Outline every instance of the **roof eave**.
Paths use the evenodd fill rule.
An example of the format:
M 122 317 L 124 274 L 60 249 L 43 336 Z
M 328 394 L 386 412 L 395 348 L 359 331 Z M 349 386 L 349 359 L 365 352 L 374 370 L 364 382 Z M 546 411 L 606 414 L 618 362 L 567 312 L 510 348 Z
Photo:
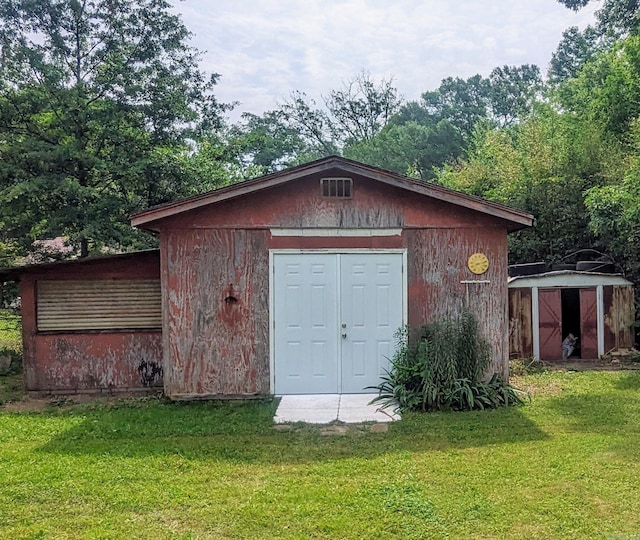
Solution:
M 291 169 L 229 186 L 184 200 L 170 203 L 134 214 L 131 218 L 132 226 L 154 231 L 157 230 L 152 223 L 177 214 L 251 193 L 277 186 L 290 181 L 338 167 L 348 172 L 367 176 L 383 183 L 404 189 L 445 202 L 468 208 L 507 221 L 512 225 L 506 227 L 511 232 L 532 226 L 534 222 L 533 216 L 525 212 L 452 190 L 433 184 L 428 184 L 399 175 L 395 173 L 342 158 L 330 157 Z
M 0 268 L 0 281 L 18 281 L 23 275 L 36 273 L 53 268 L 63 267 L 70 265 L 87 265 L 111 261 L 131 259 L 138 257 L 151 256 L 155 254 L 159 256 L 159 248 L 153 248 L 132 252 L 103 255 L 97 255 L 81 258 L 70 259 L 39 263 L 35 263 L 5 268 Z

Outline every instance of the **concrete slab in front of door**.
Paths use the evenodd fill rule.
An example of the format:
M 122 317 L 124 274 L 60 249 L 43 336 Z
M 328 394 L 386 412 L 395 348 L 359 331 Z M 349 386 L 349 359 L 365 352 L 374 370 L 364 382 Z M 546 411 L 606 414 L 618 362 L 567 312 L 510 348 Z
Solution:
M 379 422 L 389 422 L 400 419 L 400 414 L 394 413 L 392 407 L 383 410 L 380 404 L 368 404 L 378 394 L 317 394 L 313 395 L 288 395 L 282 396 L 274 418 L 276 424 L 299 422 L 318 424 L 326 424 L 336 421 L 348 423 Z

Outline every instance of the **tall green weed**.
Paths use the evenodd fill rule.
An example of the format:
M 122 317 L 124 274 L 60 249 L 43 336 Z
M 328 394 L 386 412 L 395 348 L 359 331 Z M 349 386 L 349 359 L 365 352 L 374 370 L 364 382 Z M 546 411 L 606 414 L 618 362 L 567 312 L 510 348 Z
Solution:
M 456 318 L 449 318 L 433 322 L 416 331 L 411 331 L 406 326 L 396 332 L 396 352 L 391 362 L 391 368 L 375 388 L 380 394 L 373 402 L 381 402 L 386 406 L 396 405 L 401 410 L 425 411 L 482 409 L 521 404 L 526 394 L 505 383 L 499 375 L 495 373 L 486 378 L 491 359 L 489 346 L 480 334 L 477 319 L 473 313 L 466 311 Z

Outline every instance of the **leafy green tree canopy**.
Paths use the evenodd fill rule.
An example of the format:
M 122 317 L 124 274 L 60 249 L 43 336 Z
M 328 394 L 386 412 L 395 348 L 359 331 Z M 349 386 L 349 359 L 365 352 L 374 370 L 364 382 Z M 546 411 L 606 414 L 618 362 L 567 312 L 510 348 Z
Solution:
M 617 38 L 630 34 L 637 34 L 640 22 L 640 0 L 602 0 L 598 1 L 599 7 L 595 12 L 596 22 L 596 29 L 599 34 L 612 36 Z M 562 4 L 571 9 L 577 11 L 592 3 L 592 0 L 557 0 Z
M 187 44 L 189 33 L 167 0 L 5 0 L 0 5 L 0 219 L 3 237 L 18 239 L 25 247 L 38 237 L 65 236 L 85 254 L 106 245 L 122 248 L 138 245 L 127 224 L 130 211 L 173 198 L 183 192 L 184 179 L 176 156 L 187 150 L 185 139 L 219 126 L 221 108 L 211 92 L 218 75 L 207 78 L 198 68 L 199 53 Z
M 341 153 L 344 147 L 372 139 L 387 124 L 389 120 L 400 108 L 402 101 L 392 79 L 376 81 L 368 73 L 364 71 L 343 84 L 342 88 L 332 90 L 324 99 L 324 108 L 321 108 L 303 92 L 297 91 L 284 103 L 281 109 L 288 126 L 298 131 L 319 154 L 324 155 Z

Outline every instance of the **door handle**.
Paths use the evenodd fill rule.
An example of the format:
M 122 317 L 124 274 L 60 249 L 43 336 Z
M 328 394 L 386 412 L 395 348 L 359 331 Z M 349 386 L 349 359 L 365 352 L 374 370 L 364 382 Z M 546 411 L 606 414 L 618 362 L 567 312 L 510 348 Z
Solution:
M 343 339 L 346 339 L 347 337 L 347 333 L 342 333 L 341 335 Z

